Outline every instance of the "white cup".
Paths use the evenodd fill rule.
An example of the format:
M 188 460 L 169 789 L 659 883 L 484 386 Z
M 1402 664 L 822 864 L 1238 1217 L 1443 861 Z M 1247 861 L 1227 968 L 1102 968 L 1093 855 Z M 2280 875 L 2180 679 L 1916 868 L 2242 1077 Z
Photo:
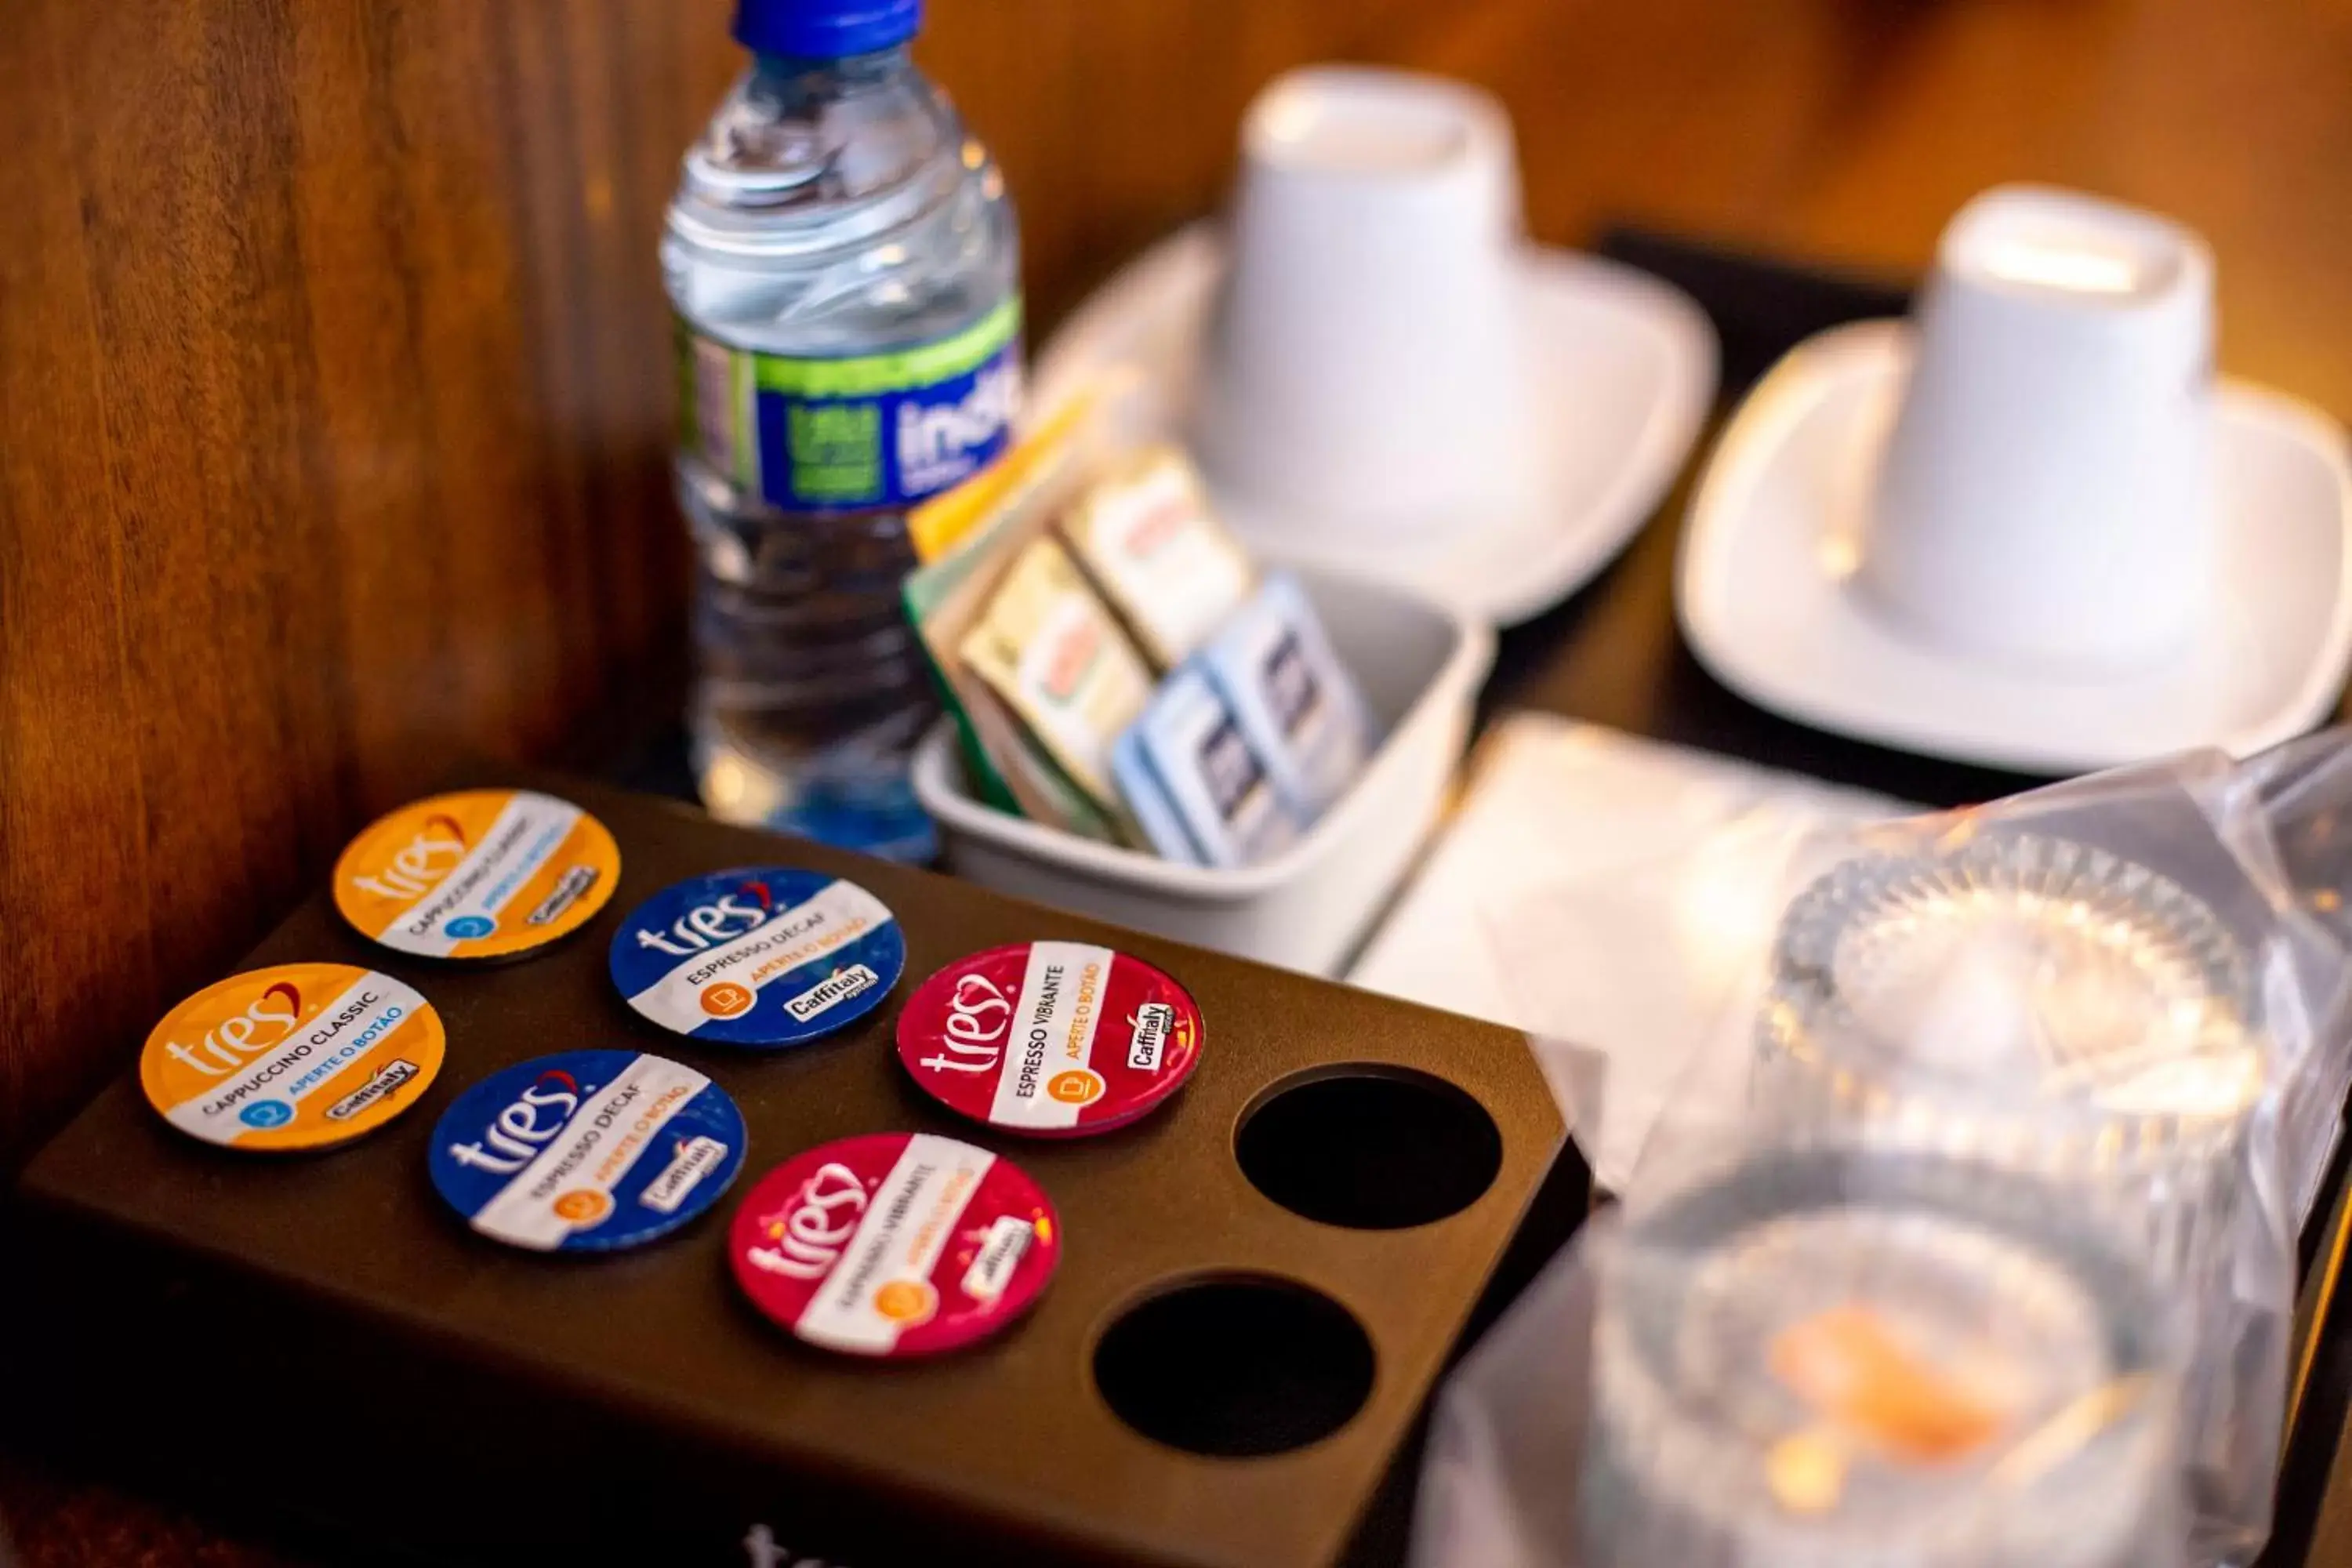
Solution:
M 1508 118 L 1492 97 L 1455 81 L 1390 70 L 1318 66 L 1284 75 L 1257 96 L 1244 118 L 1242 169 L 1229 219 L 1230 260 L 1206 335 L 1192 437 L 1210 477 L 1277 526 L 1311 531 L 1411 531 L 1517 500 L 1531 489 L 1517 172 Z
M 1916 356 L 1883 453 L 1862 541 L 1859 583 L 1904 627 L 1970 656 L 2055 671 L 2144 666 L 2174 655 L 2191 640 L 2210 589 L 2217 526 L 2210 474 L 2213 263 L 2194 233 L 2155 215 L 2068 192 L 2014 185 L 1983 193 L 1962 209 L 1942 234 L 1935 271 L 1916 310 Z

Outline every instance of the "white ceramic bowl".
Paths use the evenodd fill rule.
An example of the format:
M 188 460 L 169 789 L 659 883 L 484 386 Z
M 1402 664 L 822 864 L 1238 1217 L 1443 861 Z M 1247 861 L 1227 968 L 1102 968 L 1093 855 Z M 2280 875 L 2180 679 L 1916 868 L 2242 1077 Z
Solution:
M 1339 971 L 1384 906 L 1441 812 L 1467 739 L 1476 694 L 1494 657 L 1491 629 L 1412 591 L 1320 569 L 1295 566 L 1341 658 L 1355 676 L 1382 740 L 1356 784 L 1297 843 L 1277 857 L 1246 868 L 1220 869 L 1178 864 L 1097 842 L 997 810 L 971 796 L 950 721 L 937 724 L 916 756 L 913 777 L 919 798 L 939 825 L 947 864 L 955 874 L 1008 894 L 1282 967 L 1327 976 Z

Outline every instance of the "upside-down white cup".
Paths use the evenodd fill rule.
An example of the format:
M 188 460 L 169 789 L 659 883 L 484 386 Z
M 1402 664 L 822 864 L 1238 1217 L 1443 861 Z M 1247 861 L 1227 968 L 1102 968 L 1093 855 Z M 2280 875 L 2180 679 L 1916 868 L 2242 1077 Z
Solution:
M 2194 233 L 2152 214 L 2069 192 L 2014 185 L 1978 195 L 1948 225 L 1916 315 L 1916 359 L 1884 452 L 1861 540 L 1860 586 L 1906 630 L 1972 656 L 2055 670 L 2123 668 L 2163 659 L 2190 642 L 2210 585 L 2218 525 L 2210 482 L 2212 259 Z
M 1242 171 L 1229 216 L 1230 259 L 1208 327 L 1192 437 L 1211 479 L 1286 528 L 1386 531 L 1419 528 L 1516 503 L 1534 489 L 1521 335 L 1520 208 L 1510 124 L 1499 103 L 1477 89 L 1442 79 L 1374 68 L 1317 67 L 1286 74 L 1260 94 L 1244 116 Z

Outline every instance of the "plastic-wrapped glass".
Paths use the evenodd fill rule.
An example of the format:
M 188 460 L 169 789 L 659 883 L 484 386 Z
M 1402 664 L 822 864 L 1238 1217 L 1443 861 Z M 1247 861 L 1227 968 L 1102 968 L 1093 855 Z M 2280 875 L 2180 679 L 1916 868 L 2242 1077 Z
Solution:
M 2047 1184 L 1937 1153 L 1797 1147 L 1763 1150 L 1688 1191 L 1634 1213 L 1596 1264 L 1591 1382 L 1578 1534 L 1583 1568 L 2145 1568 L 2178 1553 L 2174 1424 L 2179 1342 L 2150 1275 L 2105 1233 L 2074 1215 Z
M 2133 833 L 2130 813 L 2037 812 L 2040 798 L 1868 836 L 1788 904 L 1772 950 L 1770 988 L 1759 1022 L 1753 1111 L 1773 1125 L 1846 1125 L 1871 1141 L 1966 1151 L 2058 1182 L 2068 1205 L 2127 1226 L 2147 1264 L 2185 1305 L 2200 1352 L 2185 1394 L 2187 1480 L 2210 1561 L 2249 1557 L 2249 1518 L 2266 1523 L 2284 1370 L 2293 1227 L 2274 1194 L 2289 1184 L 2276 1131 L 2261 1118 L 2276 1071 L 2300 1056 L 2290 938 L 2277 929 L 2278 909 L 2244 870 L 2199 863 L 2198 837 Z M 2044 829 L 2102 831 L 2139 856 L 2167 857 L 2216 900 L 2241 905 L 2235 925 L 2185 884 L 2139 859 Z M 2290 1034 L 2276 1041 L 2265 1025 L 2265 996 L 2280 998 Z
M 2284 1418 L 2295 1285 L 2295 1238 L 2337 1138 L 2352 1059 L 2352 731 L 2336 730 L 2245 763 L 2204 752 L 2070 782 L 1963 812 L 1866 826 L 1826 826 L 1764 856 L 1735 854 L 1712 837 L 1649 868 L 1619 901 L 1736 881 L 1740 915 L 1641 971 L 1645 1018 L 1637 1058 L 1612 1049 L 1598 1098 L 1602 1149 L 1621 1149 L 1619 1188 L 1635 1219 L 1720 1177 L 1729 1151 L 1842 1138 L 1882 1155 L 1958 1160 L 2040 1185 L 2053 1212 L 2105 1228 L 2157 1282 L 2191 1344 L 2172 1487 L 2182 1518 L 2141 1562 L 2179 1546 L 2191 1568 L 2250 1564 L 2268 1537 Z M 1616 1354 L 1587 1366 L 1595 1268 L 1559 1265 L 1457 1374 L 1443 1400 L 1424 1495 L 1420 1563 L 1577 1564 L 1578 1508 L 1556 1479 L 1580 1464 L 1591 1373 L 1615 1377 Z M 1577 966 L 1573 950 L 1514 947 L 1496 934 L 1573 930 L 1591 888 L 1565 881 L 1485 912 L 1496 960 L 1528 988 Z M 1643 1124 L 1607 1123 L 1631 1102 Z
M 1772 952 L 1772 986 L 1759 1026 L 1759 1102 L 1766 1116 L 1801 1121 L 1849 1119 L 1867 1132 L 1973 1152 L 2066 1181 L 2076 1194 L 2128 1215 L 2146 1234 L 2151 1263 L 2169 1281 L 2223 1267 L 2249 1125 L 2268 1076 L 2246 953 L 2209 907 L 2170 879 L 2102 850 L 2035 834 L 1992 832 L 1910 853 L 1858 855 L 1819 878 L 1787 907 Z

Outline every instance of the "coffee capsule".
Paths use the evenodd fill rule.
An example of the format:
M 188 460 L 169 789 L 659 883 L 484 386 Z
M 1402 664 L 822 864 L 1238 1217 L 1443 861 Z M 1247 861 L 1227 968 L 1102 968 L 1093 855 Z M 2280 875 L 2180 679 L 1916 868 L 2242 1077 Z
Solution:
M 457 1099 L 436 1128 L 429 1161 L 433 1184 L 478 1233 L 511 1246 L 534 1251 L 607 1251 L 641 1246 L 670 1233 L 710 1207 L 730 1185 L 742 1163 L 748 1137 L 740 1115 L 725 1090 L 694 1069 L 663 1058 L 621 1050 L 581 1050 L 543 1057 L 508 1068 L 474 1085 Z
M 885 1133 L 843 1139 L 798 1154 L 756 1184 L 737 1213 L 730 1241 L 730 1258 L 740 1287 L 761 1310 L 803 1342 L 845 1354 L 892 1359 L 925 1356 L 965 1348 L 1002 1332 L 1041 1295 L 1058 1262 L 1062 1236 L 1052 1203 L 1032 1180 L 1011 1163 L 967 1143 L 929 1134 Z
M 300 963 L 252 971 L 223 980 L 180 1003 L 153 1028 L 142 1052 L 140 1079 L 150 1103 L 175 1127 L 210 1143 L 257 1151 L 316 1151 L 352 1141 L 397 1116 L 424 1093 L 440 1069 L 446 1040 L 439 1016 L 421 994 L 401 981 L 354 966 Z
M 635 908 L 614 932 L 608 963 L 614 981 L 635 1012 L 673 1033 L 762 1049 L 793 1046 L 839 1030 L 878 1007 L 904 972 L 904 934 L 887 907 L 859 885 L 807 869 L 764 867 L 720 871 L 672 885 Z
M 1181 1088 L 1197 1066 L 1204 1032 L 1199 1006 L 1173 979 L 1150 963 L 1098 945 L 1041 941 L 971 953 L 933 974 L 914 993 L 898 1020 L 898 1052 L 907 1069 L 928 1093 L 965 1116 L 1009 1131 L 1041 1137 L 1083 1136 L 1121 1127 L 1149 1113 Z
M 478 960 L 519 956 L 552 943 L 591 921 L 613 894 L 621 858 L 611 834 L 598 820 L 566 801 L 531 791 L 495 789 L 446 794 L 409 804 L 377 820 L 352 841 L 337 863 L 333 882 L 335 905 L 348 921 L 365 936 L 403 952 L 435 958 Z

